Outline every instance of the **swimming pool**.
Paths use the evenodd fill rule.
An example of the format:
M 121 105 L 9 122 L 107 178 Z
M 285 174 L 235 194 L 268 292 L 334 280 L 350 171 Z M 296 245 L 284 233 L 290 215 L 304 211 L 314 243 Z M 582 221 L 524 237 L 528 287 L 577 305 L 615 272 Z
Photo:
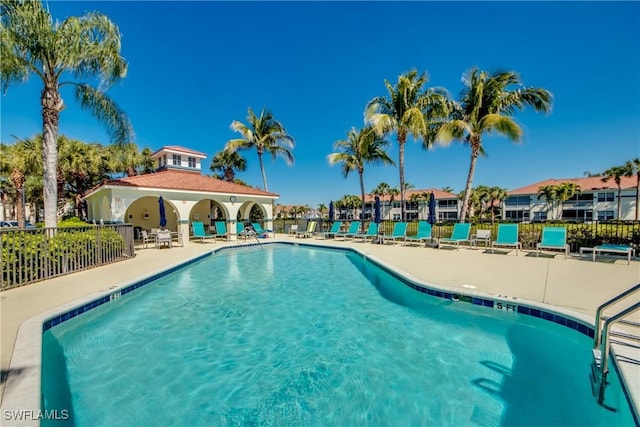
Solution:
M 45 409 L 69 409 L 76 425 L 263 425 L 550 425 L 635 425 L 619 383 L 610 385 L 609 403 L 619 411 L 610 412 L 595 404 L 588 380 L 591 338 L 565 326 L 512 311 L 506 312 L 488 308 L 489 303 L 470 304 L 423 293 L 354 252 L 282 245 L 267 245 L 260 247 L 224 250 L 129 293 L 46 330 L 43 336 L 42 388 Z

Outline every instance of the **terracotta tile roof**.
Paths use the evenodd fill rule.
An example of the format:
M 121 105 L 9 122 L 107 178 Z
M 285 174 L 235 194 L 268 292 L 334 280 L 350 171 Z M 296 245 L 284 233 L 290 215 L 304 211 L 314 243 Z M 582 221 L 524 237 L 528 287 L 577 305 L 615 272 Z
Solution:
M 207 157 L 208 156 L 204 153 L 190 149 L 180 146 L 164 146 L 152 153 L 152 156 L 157 154 L 158 153 L 163 150 L 167 150 L 176 151 L 192 154 L 200 156 Z
M 426 189 L 413 189 L 405 191 L 405 200 L 408 201 L 412 194 L 430 193 L 433 191 L 436 199 L 456 199 L 459 197 L 452 193 L 446 192 L 439 189 L 431 188 Z M 375 195 L 368 193 L 370 194 L 365 194 L 365 203 L 369 203 L 375 201 Z M 380 201 L 389 201 L 391 196 L 380 196 Z M 397 202 L 400 198 L 399 194 L 393 197 Z
M 268 192 L 238 184 L 228 182 L 189 171 L 183 171 L 168 169 L 159 172 L 110 180 L 91 190 L 89 194 L 103 186 L 130 187 L 159 188 L 163 189 L 191 191 L 245 195 L 253 195 L 279 197 L 276 193 Z
M 551 179 L 549 179 L 542 181 L 523 187 L 509 191 L 508 192 L 509 195 L 527 194 L 538 194 L 538 188 L 547 185 L 557 185 L 566 182 L 570 182 L 580 186 L 581 191 L 608 190 L 617 190 L 617 185 L 613 179 L 609 179 L 607 182 L 602 181 L 602 177 L 585 177 L 583 178 Z M 622 177 L 621 182 L 621 189 L 636 188 L 636 176 L 630 177 Z

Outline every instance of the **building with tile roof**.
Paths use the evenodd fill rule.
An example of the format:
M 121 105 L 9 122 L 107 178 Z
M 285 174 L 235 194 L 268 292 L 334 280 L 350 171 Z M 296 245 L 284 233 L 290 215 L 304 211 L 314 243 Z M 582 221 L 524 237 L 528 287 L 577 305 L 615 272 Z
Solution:
M 181 232 L 183 237 L 189 236 L 189 224 L 194 221 L 199 221 L 211 227 L 216 220 L 226 220 L 231 234 L 235 234 L 235 223 L 239 220 L 246 220 L 260 218 L 264 223 L 263 228 L 272 230 L 273 206 L 278 194 L 201 175 L 202 162 L 207 156 L 203 153 L 177 146 L 166 146 L 154 153 L 153 157 L 158 163 L 158 170 L 154 173 L 109 180 L 87 192 L 85 199 L 88 209 L 88 219 L 97 222 L 110 222 L 131 223 L 143 229 L 159 228 L 160 219 L 159 199 L 162 195 L 167 221 L 166 228 Z
M 636 188 L 638 178 L 634 177 L 622 177 L 620 184 L 620 193 L 617 185 L 613 179 L 603 181 L 603 177 L 593 177 L 558 179 L 548 179 L 509 191 L 508 197 L 503 204 L 503 216 L 504 220 L 521 221 L 541 221 L 555 219 L 582 221 L 600 221 L 616 219 L 625 220 L 636 220 L 637 197 Z M 561 184 L 567 182 L 572 183 L 580 187 L 580 193 L 560 205 L 550 206 L 543 196 L 538 196 L 539 189 L 544 186 Z M 620 206 L 620 215 L 618 215 L 618 202 Z

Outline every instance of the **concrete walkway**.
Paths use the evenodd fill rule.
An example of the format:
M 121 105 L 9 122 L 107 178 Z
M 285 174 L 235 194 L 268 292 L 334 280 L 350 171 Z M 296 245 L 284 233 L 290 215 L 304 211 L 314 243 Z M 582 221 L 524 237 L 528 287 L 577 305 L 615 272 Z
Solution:
M 566 261 L 561 254 L 537 258 L 534 253 L 521 251 L 517 257 L 514 251 L 493 254 L 484 249 L 437 249 L 414 246 L 384 245 L 329 239 L 299 238 L 278 234 L 274 241 L 292 241 L 303 243 L 357 248 L 364 253 L 372 256 L 423 282 L 444 286 L 467 294 L 472 290 L 490 295 L 529 300 L 553 305 L 593 318 L 596 308 L 603 302 L 640 282 L 640 262 L 633 260 L 629 266 L 624 258 L 592 262 L 590 258 L 569 257 Z M 25 286 L 0 293 L 2 385 L 3 390 L 18 329 L 22 322 L 38 314 L 79 299 L 102 293 L 111 288 L 151 275 L 171 266 L 228 244 L 235 245 L 244 241 L 225 243 L 219 241 L 215 243 L 186 242 L 185 246 L 159 250 L 154 248 L 137 250 L 133 259 Z M 640 360 L 640 353 L 635 360 Z

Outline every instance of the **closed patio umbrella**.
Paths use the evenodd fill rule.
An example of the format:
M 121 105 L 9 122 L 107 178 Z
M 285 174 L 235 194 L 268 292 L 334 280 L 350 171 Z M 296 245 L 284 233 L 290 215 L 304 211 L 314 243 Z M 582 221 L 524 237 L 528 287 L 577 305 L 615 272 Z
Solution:
M 436 204 L 434 192 L 432 191 L 430 195 L 428 207 L 428 220 L 427 220 L 432 226 L 436 221 Z
M 374 207 L 374 222 L 378 225 L 381 221 L 381 205 L 379 196 L 375 196 Z
M 166 227 L 167 222 L 165 209 L 163 197 L 161 195 L 158 202 L 159 204 L 159 209 L 160 219 L 159 226 L 162 228 Z
M 333 223 L 334 219 L 335 214 L 333 201 L 330 201 L 329 208 L 329 214 L 328 212 L 329 221 Z

